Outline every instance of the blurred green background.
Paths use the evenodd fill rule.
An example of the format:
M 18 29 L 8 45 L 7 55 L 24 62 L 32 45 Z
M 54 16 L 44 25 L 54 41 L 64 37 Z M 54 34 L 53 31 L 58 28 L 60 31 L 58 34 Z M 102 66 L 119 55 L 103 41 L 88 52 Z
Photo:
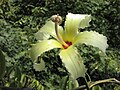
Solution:
M 32 64 L 33 64 L 28 54 L 28 50 L 31 46 L 33 44 L 36 42 L 34 35 L 44 24 L 46 20 L 50 18 L 52 15 L 57 14 L 61 15 L 63 17 L 63 21 L 65 20 L 65 16 L 70 12 L 76 14 L 89 14 L 92 16 L 92 20 L 90 23 L 90 27 L 87 28 L 80 31 L 91 30 L 96 31 L 106 36 L 107 36 L 108 40 L 109 47 L 106 51 L 106 55 L 101 55 L 99 54 L 99 50 L 90 46 L 82 45 L 78 46 L 80 52 L 84 60 L 85 64 L 88 69 L 88 73 L 93 81 L 110 78 L 115 78 L 119 80 L 120 80 L 120 0 L 1 0 L 0 3 L 0 49 L 2 50 L 5 57 L 6 63 L 6 68 L 5 73 L 3 77 L 0 81 L 0 85 L 2 86 L 23 87 L 28 87 L 37 88 L 41 88 L 41 83 L 46 89 L 44 90 L 58 90 L 59 86 L 60 80 L 68 74 L 65 68 L 57 55 L 55 50 L 50 51 L 48 55 L 46 52 L 43 56 L 45 60 L 46 64 L 46 70 L 42 72 L 37 72 L 33 69 Z M 112 83 L 108 83 L 106 84 L 100 84 L 100 85 L 103 89 L 104 90 L 120 90 L 120 86 L 116 84 Z M 23 81 L 27 83 L 22 83 L 21 79 L 25 74 L 26 76 Z M 34 81 L 35 79 L 35 81 L 34 85 L 30 83 Z M 30 77 L 29 80 L 25 80 L 29 77 Z M 55 60 L 54 57 L 58 59 Z M 61 24 L 64 25 L 64 22 Z M 40 83 L 38 86 L 38 82 Z M 4 69 L 0 70 L 1 71 Z M 41 89 L 36 89 L 39 90 Z

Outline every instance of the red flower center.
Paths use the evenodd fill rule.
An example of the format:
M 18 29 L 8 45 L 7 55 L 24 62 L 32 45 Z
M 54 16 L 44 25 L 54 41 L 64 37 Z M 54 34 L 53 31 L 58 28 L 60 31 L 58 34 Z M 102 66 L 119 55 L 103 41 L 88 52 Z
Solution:
M 73 44 L 71 43 L 73 42 L 66 41 L 65 43 L 69 46 L 64 46 L 63 44 L 64 49 L 66 49 Z

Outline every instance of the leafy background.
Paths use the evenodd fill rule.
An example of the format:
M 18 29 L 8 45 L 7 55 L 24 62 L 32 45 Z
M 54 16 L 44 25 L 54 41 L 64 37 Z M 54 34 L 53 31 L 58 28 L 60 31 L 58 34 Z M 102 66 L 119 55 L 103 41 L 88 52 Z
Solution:
M 92 20 L 90 23 L 91 26 L 85 29 L 81 30 L 82 31 L 89 30 L 93 30 L 103 34 L 108 37 L 108 41 L 109 47 L 106 52 L 106 55 L 104 55 L 100 54 L 98 49 L 90 46 L 82 45 L 77 46 L 79 49 L 79 51 L 83 58 L 86 66 L 87 69 L 88 67 L 88 73 L 93 81 L 110 78 L 112 77 L 117 79 L 120 80 L 120 64 L 119 66 L 120 60 L 120 7 L 120 0 L 1 0 L 0 3 L 0 48 L 4 53 L 6 61 L 6 72 L 4 76 L 0 81 L 0 85 L 2 86 L 25 87 L 29 87 L 36 88 L 39 90 L 44 86 L 45 90 L 54 89 L 58 89 L 63 87 L 63 90 L 66 87 L 60 84 L 63 83 L 63 79 L 68 79 L 67 76 L 68 74 L 59 57 L 57 53 L 54 53 L 58 50 L 53 50 L 43 54 L 43 59 L 45 60 L 46 64 L 46 70 L 42 72 L 37 72 L 33 69 L 32 65 L 32 61 L 29 56 L 28 51 L 32 44 L 36 43 L 36 39 L 34 38 L 34 34 L 44 25 L 45 21 L 55 14 L 58 14 L 62 16 L 64 21 L 65 17 L 68 12 L 82 14 L 91 14 L 92 18 Z M 105 90 L 119 90 L 120 86 L 116 84 L 112 83 L 109 83 L 105 84 L 100 84 L 101 87 Z M 62 26 L 65 23 L 63 22 Z M 60 79 L 63 78 L 62 80 Z M 27 83 L 22 83 L 25 82 Z

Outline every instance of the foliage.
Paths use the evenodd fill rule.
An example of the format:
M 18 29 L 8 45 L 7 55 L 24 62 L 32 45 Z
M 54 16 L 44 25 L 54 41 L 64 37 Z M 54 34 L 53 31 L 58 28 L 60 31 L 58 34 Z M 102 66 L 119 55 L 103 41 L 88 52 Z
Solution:
M 5 58 L 2 51 L 0 49 L 0 79 L 2 79 L 3 78 L 5 73 L 6 64 L 5 61 L 6 63 L 5 59 Z
M 118 0 L 1 0 L 0 3 L 0 49 L 5 53 L 6 63 L 6 73 L 2 81 L 0 81 L 0 85 L 4 86 L 25 87 L 33 87 L 35 86 L 23 85 L 19 85 L 14 82 L 19 82 L 24 74 L 28 75 L 29 76 L 33 78 L 31 79 L 36 79 L 44 86 L 48 89 L 53 88 L 53 89 L 60 88 L 59 86 L 58 86 L 61 81 L 62 84 L 61 78 L 65 78 L 68 74 L 65 68 L 62 64 L 59 58 L 55 52 L 54 50 L 49 52 L 49 54 L 44 54 L 43 56 L 46 61 L 46 71 L 44 72 L 37 72 L 33 69 L 31 60 L 29 57 L 28 52 L 27 52 L 31 45 L 32 44 L 36 41 L 34 37 L 34 33 L 38 31 L 48 18 L 55 14 L 59 14 L 64 17 L 68 12 L 77 13 L 83 13 L 92 14 L 90 15 L 94 17 L 93 18 L 89 28 L 85 30 L 94 30 L 99 32 L 103 34 L 108 37 L 108 43 L 110 47 L 108 49 L 105 56 L 101 53 L 98 52 L 100 51 L 96 48 L 91 47 L 83 45 L 78 46 L 80 51 L 80 53 L 84 58 L 85 63 L 87 68 L 88 68 L 88 72 L 92 80 L 93 81 L 110 78 L 110 77 L 114 77 L 118 79 L 119 81 L 120 75 L 120 68 L 119 64 L 120 56 L 120 50 L 119 52 L 120 42 L 120 25 L 120 10 L 120 1 Z M 109 83 L 105 84 L 99 85 L 106 90 L 119 90 L 120 86 L 113 83 L 107 84 Z M 54 55 L 57 59 L 55 61 Z M 84 31 L 85 29 L 84 29 L 80 31 Z M 22 73 L 20 74 L 18 76 L 18 73 Z M 27 80 L 29 81 L 27 82 L 33 82 L 31 81 Z M 11 72 L 13 71 L 14 73 Z M 36 85 L 38 84 L 33 84 Z
M 117 56 L 116 58 L 115 56 L 120 54 L 120 52 L 118 51 L 114 51 L 114 54 L 113 51 L 109 50 L 106 53 L 106 55 L 103 53 L 97 48 L 93 48 L 92 46 L 81 45 L 77 46 L 79 47 L 79 51 L 85 62 L 86 67 L 88 68 L 88 72 L 91 78 L 91 80 L 95 81 L 100 80 L 101 80 L 113 77 L 119 80 L 120 76 L 120 68 L 119 64 L 120 60 L 119 62 L 119 57 Z M 108 88 L 110 84 L 105 84 L 101 87 L 105 88 L 102 90 L 104 90 L 108 89 Z M 114 85 L 113 83 L 111 88 L 110 86 L 109 90 L 113 90 Z

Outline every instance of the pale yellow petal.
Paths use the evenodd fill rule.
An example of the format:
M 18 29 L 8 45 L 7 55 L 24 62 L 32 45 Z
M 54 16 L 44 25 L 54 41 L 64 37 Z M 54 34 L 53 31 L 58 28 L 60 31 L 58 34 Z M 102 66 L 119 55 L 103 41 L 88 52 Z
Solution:
M 78 53 L 76 48 L 72 46 L 69 47 L 69 48 L 62 50 L 61 49 L 59 56 L 60 54 L 60 57 L 66 68 L 70 74 L 70 75 L 73 79 L 77 79 L 79 77 L 84 77 L 85 75 L 86 70 L 82 60 L 79 54 L 80 53 Z
M 55 31 L 55 26 L 54 22 L 50 21 L 47 21 L 45 25 L 35 34 L 36 39 L 39 40 L 47 40 L 50 36 L 50 35 L 55 38 L 57 39 Z M 58 26 L 58 31 L 62 33 L 63 29 L 61 26 Z
M 71 41 L 76 34 L 78 33 L 78 29 L 80 28 L 84 28 L 89 26 L 89 23 L 91 19 L 91 16 L 86 14 L 76 14 L 68 13 L 67 17 L 66 15 L 65 28 L 65 32 L 66 30 L 65 34 L 65 38 L 67 41 Z
M 40 58 L 39 63 L 35 62 L 33 62 L 33 67 L 35 70 L 36 71 L 40 71 L 45 70 L 45 63 L 42 58 Z
M 91 45 L 95 47 L 97 47 L 104 52 L 105 52 L 105 51 L 108 46 L 107 42 L 107 38 L 101 34 L 97 33 L 99 32 L 92 31 L 88 32 L 90 31 L 84 31 L 86 32 L 82 32 L 77 35 L 74 39 L 74 43 L 73 41 L 74 44 L 83 43 L 87 45 Z
M 63 48 L 63 46 L 57 41 L 53 39 L 49 40 L 46 40 L 39 42 L 32 47 L 29 51 L 30 57 L 31 55 L 32 60 L 36 61 L 41 54 L 52 49 L 57 48 Z

